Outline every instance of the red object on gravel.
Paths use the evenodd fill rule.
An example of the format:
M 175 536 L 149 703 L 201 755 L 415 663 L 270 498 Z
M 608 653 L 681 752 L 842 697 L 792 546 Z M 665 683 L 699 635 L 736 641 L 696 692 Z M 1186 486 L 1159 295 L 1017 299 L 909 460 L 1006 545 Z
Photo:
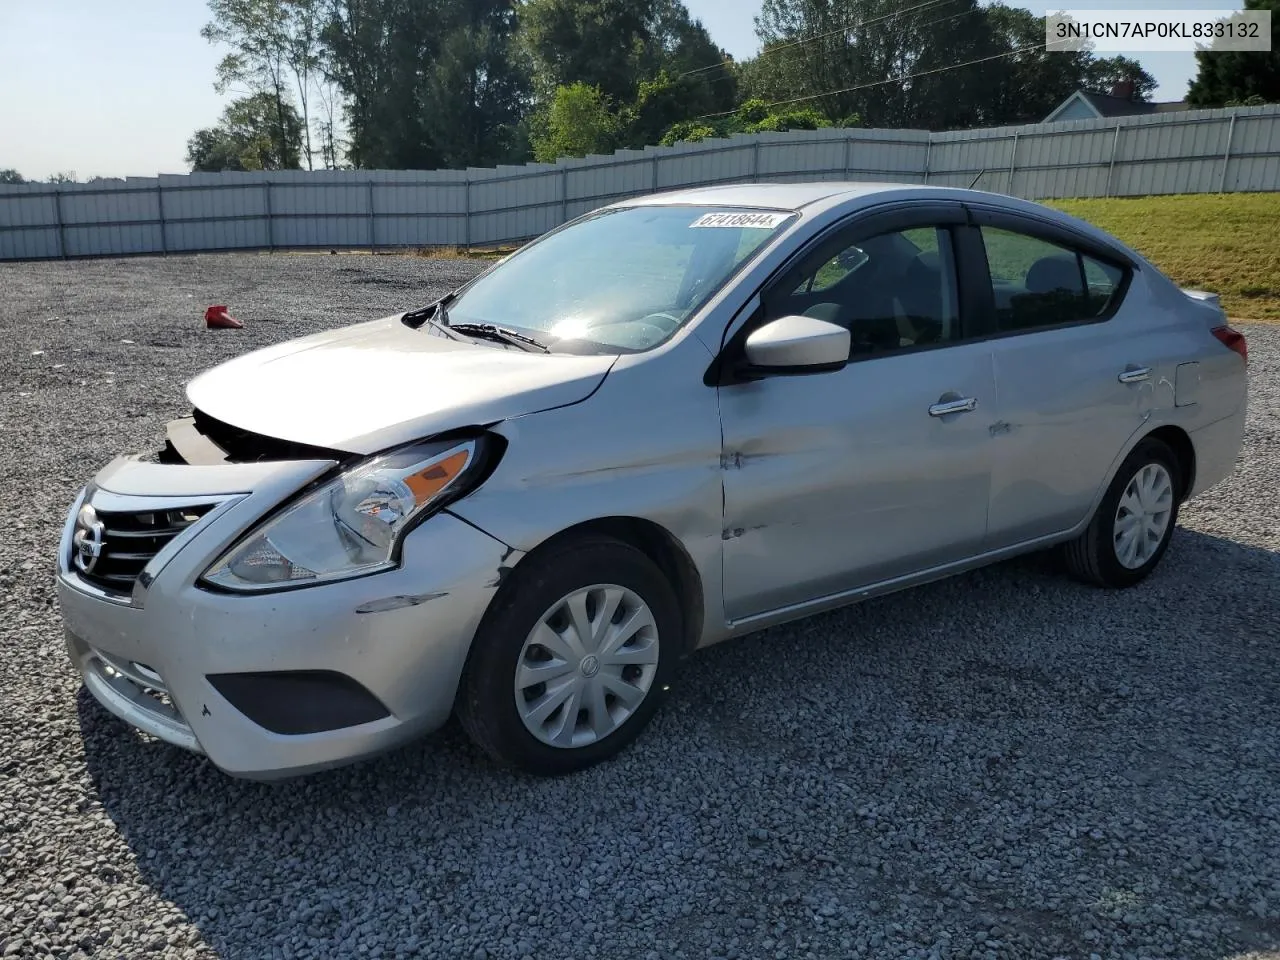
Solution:
M 206 326 L 211 329 L 243 329 L 243 323 L 230 315 L 226 305 L 214 305 L 208 307 L 205 314 Z

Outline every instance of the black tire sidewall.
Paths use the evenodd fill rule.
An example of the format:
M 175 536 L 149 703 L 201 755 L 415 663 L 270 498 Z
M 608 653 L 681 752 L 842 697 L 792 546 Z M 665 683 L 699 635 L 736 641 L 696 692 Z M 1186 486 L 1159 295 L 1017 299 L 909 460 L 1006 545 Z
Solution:
M 459 711 L 470 734 L 495 758 L 535 774 L 552 775 L 580 770 L 615 755 L 634 740 L 660 706 L 683 652 L 683 617 L 677 596 L 665 576 L 642 551 L 612 538 L 590 537 L 559 544 L 528 558 L 516 568 L 500 589 L 478 630 L 459 691 Z M 638 709 L 615 731 L 598 742 L 579 748 L 556 748 L 541 742 L 526 728 L 518 712 L 514 692 L 515 670 L 526 638 L 537 622 L 556 601 L 580 588 L 607 582 L 633 590 L 647 603 L 655 618 L 659 640 L 659 663 L 650 690 Z
M 1158 439 L 1148 439 L 1139 443 L 1123 462 L 1101 503 L 1094 521 L 1094 544 L 1098 569 L 1105 583 L 1120 587 L 1132 585 L 1146 578 L 1160 562 L 1171 541 L 1178 519 L 1182 478 L 1177 459 L 1170 447 Z M 1114 539 L 1114 523 L 1120 500 L 1129 484 L 1140 470 L 1151 463 L 1158 463 L 1169 472 L 1174 488 L 1174 501 L 1168 526 L 1160 543 L 1153 555 L 1140 567 L 1131 569 L 1124 566 L 1116 555 Z

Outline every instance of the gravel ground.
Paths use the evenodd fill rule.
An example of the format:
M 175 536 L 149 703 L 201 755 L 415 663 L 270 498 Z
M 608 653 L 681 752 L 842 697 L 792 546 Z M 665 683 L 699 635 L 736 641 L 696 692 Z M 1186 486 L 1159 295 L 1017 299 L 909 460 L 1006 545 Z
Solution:
M 0 649 L 0 956 L 612 958 L 933 957 L 1228 958 L 1280 949 L 1280 680 L 1274 667 L 1280 608 L 1280 328 L 1251 327 L 1252 409 L 1244 455 L 1234 478 L 1187 507 L 1173 548 L 1157 574 L 1134 592 L 1104 593 L 1068 582 L 1047 558 L 1029 558 L 703 651 L 647 734 L 620 760 L 567 780 L 536 781 L 490 767 L 454 728 L 393 754 L 347 769 L 272 786 L 228 779 L 200 759 L 136 735 L 88 700 L 64 659 L 50 570 L 58 529 L 75 489 L 116 452 L 153 447 L 165 419 L 187 412 L 180 387 L 194 372 L 253 347 L 425 302 L 477 268 L 464 260 L 270 255 L 0 265 Z M 211 302 L 227 302 L 248 324 L 241 332 L 204 332 L 198 317 Z

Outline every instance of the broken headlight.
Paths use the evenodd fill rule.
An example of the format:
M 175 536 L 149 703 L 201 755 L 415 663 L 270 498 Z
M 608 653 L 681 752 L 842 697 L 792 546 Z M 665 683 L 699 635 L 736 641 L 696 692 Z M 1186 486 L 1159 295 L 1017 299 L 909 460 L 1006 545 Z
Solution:
M 427 515 L 470 489 L 469 483 L 478 477 L 485 445 L 483 437 L 458 441 L 419 443 L 371 458 L 351 468 L 312 491 L 240 539 L 207 570 L 202 581 L 232 591 L 258 591 L 336 580 L 375 572 L 393 567 L 400 538 Z

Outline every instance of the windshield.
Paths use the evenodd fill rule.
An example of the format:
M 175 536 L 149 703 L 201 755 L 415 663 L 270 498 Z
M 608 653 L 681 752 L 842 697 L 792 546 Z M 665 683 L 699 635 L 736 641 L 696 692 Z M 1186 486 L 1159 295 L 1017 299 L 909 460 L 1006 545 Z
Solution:
M 648 350 L 669 338 L 750 258 L 794 215 L 780 211 L 684 206 L 643 206 L 605 211 L 556 232 L 521 251 L 469 284 L 447 307 L 450 324 L 488 323 L 526 332 L 559 353 L 627 353 Z

